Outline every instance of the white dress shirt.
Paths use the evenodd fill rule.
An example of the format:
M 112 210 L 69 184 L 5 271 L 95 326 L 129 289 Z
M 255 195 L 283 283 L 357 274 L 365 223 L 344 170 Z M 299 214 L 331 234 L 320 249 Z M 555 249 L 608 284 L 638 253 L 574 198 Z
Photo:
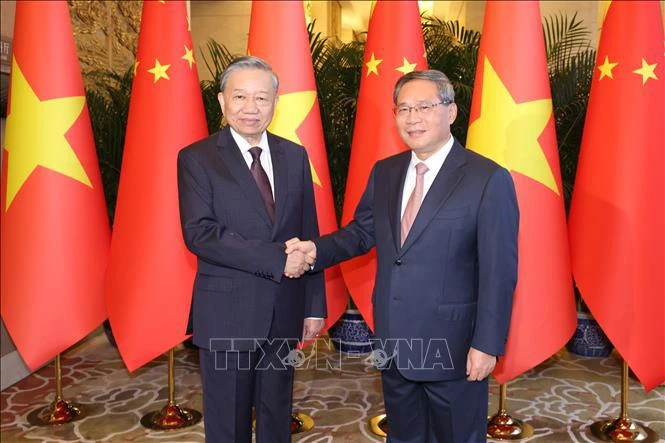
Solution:
M 249 144 L 245 139 L 232 128 L 230 128 L 231 135 L 237 144 L 244 159 L 250 169 L 253 162 L 253 157 L 249 151 L 252 147 L 257 146 L 262 149 L 260 160 L 262 166 L 265 171 L 270 183 L 273 200 L 275 199 L 273 165 L 272 165 L 270 149 L 268 144 L 266 131 L 264 131 L 258 144 L 254 145 Z
M 415 166 L 419 163 L 425 163 L 429 170 L 424 174 L 423 191 L 423 199 L 425 198 L 434 180 L 439 172 L 453 145 L 455 138 L 451 135 L 448 141 L 437 151 L 425 160 L 420 160 L 413 151 L 406 175 L 402 199 L 400 219 L 403 217 L 407 203 L 415 187 L 416 175 Z

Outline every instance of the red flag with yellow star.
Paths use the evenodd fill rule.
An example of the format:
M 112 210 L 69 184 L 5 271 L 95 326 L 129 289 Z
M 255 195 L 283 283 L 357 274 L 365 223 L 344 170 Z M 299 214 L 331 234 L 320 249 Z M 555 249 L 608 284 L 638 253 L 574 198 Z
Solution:
M 510 171 L 515 184 L 520 212 L 520 222 L 518 242 L 518 278 L 505 356 L 500 359 L 494 373 L 499 383 L 505 383 L 556 353 L 572 335 L 576 322 L 562 186 L 543 32 L 538 2 L 487 1 L 477 67 L 467 143 L 467 147 L 495 161 Z
M 7 123 L 2 163 L 1 209 L 1 295 L 2 317 L 19 352 L 28 367 L 35 369 L 82 338 L 98 326 L 106 317 L 103 287 L 110 237 L 109 224 L 91 127 L 67 3 L 17 1 Z
M 185 146 L 206 136 L 207 129 L 185 1 L 144 1 L 127 129 L 106 285 L 109 316 L 116 341 L 127 368 L 132 371 L 185 340 L 196 266 L 195 258 L 186 248 L 182 236 L 179 217 L 177 185 L 177 153 Z
M 615 347 L 648 391 L 665 381 L 665 328 L 662 321 L 665 308 L 665 281 L 663 277 L 665 266 L 665 151 L 665 74 L 663 50 L 664 32 L 659 2 L 645 1 L 612 1 L 604 21 L 592 84 L 569 218 L 569 229 L 573 273 L 578 287 L 591 312 Z
M 279 101 L 269 130 L 274 133 L 304 146 L 309 156 L 313 182 L 320 234 L 326 234 L 336 230 L 338 226 L 335 213 L 325 145 L 323 134 L 314 74 L 305 21 L 303 4 L 299 2 L 267 1 L 253 1 L 252 5 L 248 49 L 249 54 L 265 59 L 278 75 L 280 81 L 279 94 Z M 335 323 L 345 310 L 347 304 L 346 291 L 339 267 L 335 266 L 325 271 L 326 285 L 327 309 L 326 329 Z
M 403 75 L 411 71 L 427 69 L 418 3 L 411 1 L 376 1 L 370 19 L 359 93 L 342 219 L 343 226 L 352 220 L 357 205 L 367 184 L 370 172 L 376 161 L 408 149 L 399 136 L 392 111 L 394 106 L 392 96 L 395 83 Z M 373 331 L 374 327 L 371 299 L 376 269 L 376 258 L 374 249 L 369 254 L 341 263 L 344 279 L 353 299 L 368 325 Z

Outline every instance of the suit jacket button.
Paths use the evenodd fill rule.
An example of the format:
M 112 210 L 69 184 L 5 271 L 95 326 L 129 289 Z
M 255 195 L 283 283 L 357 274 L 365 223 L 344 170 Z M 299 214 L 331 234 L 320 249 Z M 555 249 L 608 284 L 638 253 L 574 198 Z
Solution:
M 402 263 L 401 259 L 397 259 L 394 263 L 395 265 L 400 266 L 402 265 Z

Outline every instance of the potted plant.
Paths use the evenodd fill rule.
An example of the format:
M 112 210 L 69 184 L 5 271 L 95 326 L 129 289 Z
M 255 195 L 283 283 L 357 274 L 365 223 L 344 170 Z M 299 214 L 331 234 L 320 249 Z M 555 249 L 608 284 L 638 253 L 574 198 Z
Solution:
M 574 14 L 570 19 L 565 14 L 545 18 L 544 25 L 547 58 L 559 152 L 565 206 L 568 213 L 574 183 L 589 95 L 595 64 L 596 52 L 590 43 L 590 32 Z M 612 348 L 611 344 L 587 308 L 578 288 L 574 285 L 574 290 L 578 318 L 576 331 L 566 347 L 575 354 L 586 356 L 604 357 L 610 354 Z
M 589 311 L 581 296 L 581 295 L 576 285 L 574 288 L 576 300 L 577 312 L 577 324 L 575 332 L 567 344 L 567 349 L 574 354 L 587 357 L 607 357 L 611 352 L 613 347 L 609 340 Z

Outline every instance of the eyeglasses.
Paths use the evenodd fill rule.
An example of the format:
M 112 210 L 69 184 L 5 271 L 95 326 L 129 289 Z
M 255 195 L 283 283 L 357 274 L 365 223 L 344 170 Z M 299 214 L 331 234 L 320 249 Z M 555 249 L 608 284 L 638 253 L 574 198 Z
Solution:
M 449 100 L 445 100 L 437 103 L 422 103 L 412 106 L 408 106 L 404 105 L 397 107 L 393 108 L 394 114 L 398 117 L 405 117 L 411 113 L 411 110 L 415 110 L 419 114 L 426 114 L 432 111 L 436 106 L 443 105 L 448 105 L 453 102 Z

